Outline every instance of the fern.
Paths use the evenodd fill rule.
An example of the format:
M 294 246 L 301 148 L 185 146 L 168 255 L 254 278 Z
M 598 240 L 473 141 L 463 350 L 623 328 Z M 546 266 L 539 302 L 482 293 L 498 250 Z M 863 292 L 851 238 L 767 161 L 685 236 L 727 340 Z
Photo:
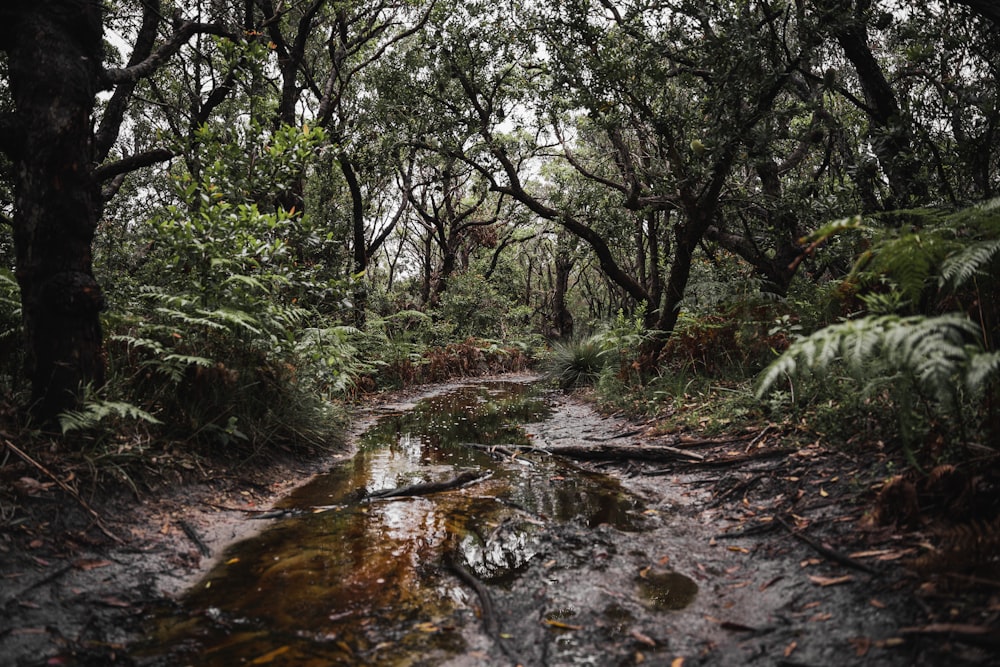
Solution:
M 967 284 L 972 277 L 984 273 L 986 268 L 1000 253 L 1000 237 L 971 245 L 947 257 L 942 263 L 939 283 L 942 287 L 946 286 L 955 289 Z
M 981 393 L 990 383 L 1000 377 L 1000 352 L 995 351 L 991 352 L 978 352 L 970 358 L 965 379 L 967 388 L 974 393 Z
M 57 416 L 63 435 L 74 431 L 87 430 L 97 426 L 108 417 L 117 417 L 123 419 L 139 421 L 149 424 L 161 424 L 162 422 L 148 412 L 128 402 L 92 399 L 85 402 L 79 410 L 66 411 Z
M 978 330 L 972 322 L 962 316 L 952 314 L 931 318 L 926 317 L 870 316 L 829 326 L 795 342 L 763 372 L 755 395 L 761 399 L 783 378 L 826 375 L 843 365 L 856 380 L 871 382 L 901 375 L 910 379 L 922 394 L 950 407 L 957 400 L 960 389 L 959 382 L 971 358 L 972 343 L 977 339 Z

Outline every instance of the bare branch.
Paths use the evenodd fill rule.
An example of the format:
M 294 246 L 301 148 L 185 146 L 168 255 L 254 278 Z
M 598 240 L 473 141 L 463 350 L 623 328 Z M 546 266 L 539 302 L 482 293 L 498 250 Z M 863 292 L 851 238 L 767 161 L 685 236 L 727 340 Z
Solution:
M 177 154 L 173 151 L 165 148 L 158 148 L 127 157 L 120 160 L 99 166 L 94 172 L 99 181 L 105 181 L 138 169 L 169 160 Z
M 123 68 L 115 68 L 106 70 L 105 75 L 109 84 L 118 84 L 128 82 L 133 82 L 150 75 L 163 65 L 166 60 L 174 55 L 196 34 L 208 34 L 235 39 L 234 35 L 225 27 L 217 24 L 203 23 L 182 20 L 175 22 L 174 32 L 170 39 L 147 57 L 142 62 Z
M 137 78 L 119 82 L 108 102 L 95 137 L 98 162 L 105 159 L 118 137 L 123 119 L 139 78 Z M 142 22 L 127 67 L 133 67 L 145 61 L 152 54 L 162 16 L 159 0 L 143 0 L 143 11 Z

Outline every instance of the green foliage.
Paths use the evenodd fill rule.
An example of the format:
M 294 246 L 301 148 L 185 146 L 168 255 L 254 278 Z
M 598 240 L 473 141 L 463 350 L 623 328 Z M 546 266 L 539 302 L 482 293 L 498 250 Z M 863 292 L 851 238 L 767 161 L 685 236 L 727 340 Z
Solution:
M 141 261 L 133 274 L 135 281 L 116 283 L 110 295 L 114 307 L 107 319 L 112 390 L 163 422 L 159 431 L 171 437 L 224 445 L 245 444 L 257 448 L 276 441 L 320 446 L 337 437 L 338 417 L 327 400 L 346 391 L 352 379 L 371 368 L 358 360 L 357 332 L 338 325 L 336 320 L 345 309 L 348 285 L 321 262 L 325 252 L 339 243 L 300 212 L 274 204 L 287 193 L 282 184 L 302 172 L 322 132 L 283 127 L 264 149 L 239 150 L 242 142 L 220 143 L 204 129 L 201 178 L 183 174 L 175 179 L 177 202 L 158 209 L 137 235 Z
M 554 343 L 543 364 L 543 372 L 547 378 L 556 382 L 562 389 L 567 390 L 596 384 L 605 368 L 607 356 L 599 341 L 595 337 L 582 340 Z
M 20 290 L 13 272 L 4 268 L 0 268 L 0 387 L 13 387 L 20 371 L 21 315 Z
M 829 326 L 794 342 L 761 376 L 756 393 L 761 399 L 781 384 L 799 382 L 805 377 L 830 378 L 839 395 L 836 400 L 846 402 L 848 395 L 878 411 L 881 397 L 888 397 L 888 407 L 894 411 L 905 443 L 911 448 L 917 441 L 918 425 L 934 420 L 950 422 L 963 429 L 968 418 L 963 414 L 967 387 L 979 391 L 1000 368 L 994 355 L 984 355 L 978 347 L 978 327 L 962 315 L 950 314 L 936 317 L 883 315 L 866 317 Z
M 80 409 L 62 412 L 58 417 L 61 430 L 64 435 L 71 432 L 88 430 L 97 427 L 107 418 L 117 418 L 123 420 L 131 420 L 155 425 L 163 423 L 149 413 L 130 403 L 119 401 L 110 401 L 98 399 L 88 399 L 83 401 Z

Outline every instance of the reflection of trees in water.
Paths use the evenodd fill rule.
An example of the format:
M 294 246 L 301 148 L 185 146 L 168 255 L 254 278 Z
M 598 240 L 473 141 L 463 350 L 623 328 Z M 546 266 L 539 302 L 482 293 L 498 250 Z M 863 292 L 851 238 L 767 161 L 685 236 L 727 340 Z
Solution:
M 208 576 L 205 583 L 188 597 L 188 608 L 217 609 L 223 622 L 191 619 L 169 639 L 179 643 L 192 636 L 213 656 L 205 665 L 227 665 L 263 654 L 293 634 L 302 645 L 291 650 L 327 656 L 327 648 L 316 645 L 310 637 L 335 635 L 353 646 L 364 646 L 368 634 L 397 638 L 400 652 L 413 635 L 421 642 L 441 641 L 414 630 L 416 623 L 448 618 L 462 597 L 459 584 L 441 576 L 439 566 L 446 550 L 454 550 L 478 578 L 496 584 L 514 580 L 545 547 L 550 522 L 566 521 L 593 526 L 603 522 L 627 529 L 635 503 L 625 497 L 616 482 L 583 472 L 546 455 L 523 453 L 514 461 L 462 443 L 512 445 L 529 444 L 521 423 L 541 416 L 542 405 L 523 384 L 471 386 L 422 402 L 409 413 L 382 418 L 364 437 L 357 456 L 291 494 L 280 506 L 305 511 L 238 545 Z M 457 469 L 495 472 L 492 477 L 467 488 L 423 497 L 380 500 L 364 499 L 375 491 L 454 477 Z M 236 643 L 232 630 L 236 619 L 248 638 Z
M 474 526 L 472 531 L 463 536 L 459 544 L 459 550 L 471 570 L 481 579 L 488 581 L 501 580 L 523 568 L 540 550 L 540 541 L 535 537 L 533 525 L 511 519 L 505 519 L 495 529 L 484 535 L 480 525 Z

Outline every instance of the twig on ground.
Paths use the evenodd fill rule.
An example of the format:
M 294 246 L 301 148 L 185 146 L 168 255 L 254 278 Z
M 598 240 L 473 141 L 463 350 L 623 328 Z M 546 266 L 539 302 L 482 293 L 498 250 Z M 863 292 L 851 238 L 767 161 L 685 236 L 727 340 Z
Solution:
M 796 530 L 781 517 L 775 517 L 775 520 L 781 524 L 792 536 L 812 548 L 825 557 L 841 564 L 847 567 L 855 569 L 871 574 L 877 574 L 876 570 L 848 556 L 823 545 Z
M 108 529 L 101 517 L 74 489 L 65 483 L 43 465 L 13 444 L 10 440 L 5 439 L 2 444 L 25 462 L 38 470 L 51 479 L 62 489 L 77 501 L 84 510 L 92 516 L 97 527 L 108 537 L 119 544 L 124 544 L 124 540 Z
M 18 599 L 34 589 L 49 583 L 62 576 L 73 568 L 73 563 L 69 562 L 54 570 L 38 580 L 26 586 L 19 591 L 11 595 L 0 604 L 0 608 L 6 607 L 9 602 Z
M 734 485 L 714 499 L 708 506 L 712 508 L 717 507 L 723 503 L 729 497 L 737 493 L 744 493 L 762 479 L 763 475 L 758 474 L 753 476 Z
M 198 548 L 204 557 L 209 558 L 212 556 L 212 550 L 202 539 L 193 526 L 181 518 L 177 523 L 188 537 Z

